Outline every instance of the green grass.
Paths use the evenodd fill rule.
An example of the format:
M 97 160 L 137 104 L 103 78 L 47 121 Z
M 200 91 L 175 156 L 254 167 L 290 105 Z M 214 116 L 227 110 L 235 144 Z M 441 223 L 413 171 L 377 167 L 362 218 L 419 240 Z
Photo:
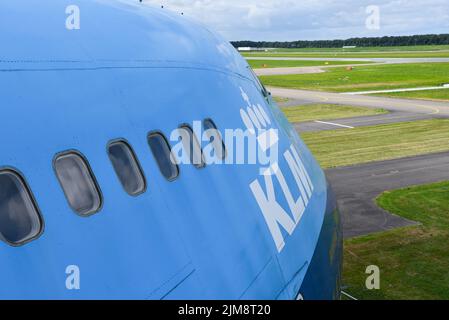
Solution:
M 416 186 L 384 193 L 376 200 L 379 206 L 395 214 L 421 223 L 421 225 L 384 232 L 345 241 L 343 283 L 347 286 L 346 291 L 360 299 L 449 299 L 449 256 L 448 252 L 449 234 L 449 181 L 421 186 Z M 381 290 L 367 290 L 364 285 L 367 274 L 363 273 L 368 265 L 377 265 L 381 271 Z
M 273 100 L 277 103 L 284 103 L 289 101 L 290 100 L 289 98 L 281 97 L 273 97 Z
M 298 60 L 248 60 L 248 62 L 253 69 L 268 68 L 298 67 L 321 66 L 344 65 L 369 64 L 371 62 L 359 61 L 320 61 Z
M 430 100 L 449 101 L 449 88 L 446 89 L 418 91 L 404 92 L 389 93 L 381 94 L 375 94 L 378 95 L 392 97 L 404 98 L 425 99 Z
M 362 52 L 398 52 L 421 51 L 449 51 L 449 45 L 419 45 L 417 46 L 397 46 L 363 47 L 359 47 L 346 49 L 340 48 L 281 48 L 269 49 L 267 53 L 298 53 L 317 52 L 336 53 L 343 52 L 347 53 Z M 253 52 L 256 53 L 261 53 L 259 52 Z
M 378 52 L 343 53 L 345 52 L 337 53 L 293 53 L 253 53 L 255 54 L 248 53 L 242 55 L 245 57 L 286 57 L 309 58 L 347 58 L 351 59 L 366 58 L 449 58 L 449 51 L 438 51 L 436 52 Z
M 321 165 L 326 168 L 391 159 L 449 150 L 449 119 L 432 119 L 410 122 L 406 122 L 364 127 L 315 132 L 306 132 L 301 134 L 303 139 L 311 150 Z
M 353 49 L 333 48 L 314 48 L 292 49 L 278 49 L 270 50 L 267 52 L 253 52 L 243 53 L 242 55 L 246 57 L 311 57 L 328 58 L 332 57 L 349 58 L 416 58 L 449 57 L 449 45 L 434 46 L 412 46 L 390 47 L 358 47 Z
M 375 115 L 387 113 L 387 111 L 383 109 L 374 109 L 344 105 L 326 104 L 311 104 L 309 105 L 304 105 L 292 107 L 286 107 L 282 109 L 289 121 L 293 123 L 298 122 L 320 120 L 327 120 L 345 118 L 364 116 Z
M 345 92 L 392 89 L 431 86 L 437 86 L 449 82 L 449 63 L 424 63 L 420 64 L 404 64 L 364 66 L 354 67 L 352 71 L 349 71 L 345 68 L 339 67 L 328 69 L 325 73 L 313 74 L 264 76 L 260 77 L 262 81 L 265 85 L 287 88 L 317 90 L 337 92 Z

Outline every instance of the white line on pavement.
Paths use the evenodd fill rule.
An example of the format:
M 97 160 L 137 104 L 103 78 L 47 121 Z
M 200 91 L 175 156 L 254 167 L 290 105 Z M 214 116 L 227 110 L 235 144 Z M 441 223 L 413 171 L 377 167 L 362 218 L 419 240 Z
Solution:
M 371 91 L 351 92 L 346 92 L 340 94 L 349 95 L 362 95 L 367 94 L 388 93 L 404 92 L 421 91 L 426 91 L 433 90 L 448 89 L 449 91 L 449 85 L 442 85 L 444 86 L 428 87 L 409 88 L 403 89 L 399 89 L 383 90 Z
M 319 121 L 313 121 L 317 123 L 318 123 L 331 125 L 345 128 L 354 129 L 354 127 L 340 124 L 336 123 L 329 122 Z
M 353 300 L 359 300 L 357 299 L 351 295 L 345 292 L 346 291 L 341 291 L 342 294 Z

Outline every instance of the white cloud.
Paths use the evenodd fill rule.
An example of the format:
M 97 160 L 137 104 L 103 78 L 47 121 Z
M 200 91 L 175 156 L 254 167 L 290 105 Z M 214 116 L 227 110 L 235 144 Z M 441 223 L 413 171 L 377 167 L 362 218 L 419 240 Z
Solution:
M 202 22 L 221 33 L 230 40 L 275 40 L 284 41 L 293 40 L 346 38 L 356 36 L 404 35 L 430 33 L 444 33 L 449 32 L 449 0 L 301 0 L 174 0 L 170 1 L 156 0 L 143 0 L 147 3 L 154 5 L 163 5 L 170 10 L 181 12 Z M 365 26 L 365 21 L 367 17 L 365 10 L 368 5 L 376 5 L 380 7 L 381 19 L 380 30 L 368 30 Z

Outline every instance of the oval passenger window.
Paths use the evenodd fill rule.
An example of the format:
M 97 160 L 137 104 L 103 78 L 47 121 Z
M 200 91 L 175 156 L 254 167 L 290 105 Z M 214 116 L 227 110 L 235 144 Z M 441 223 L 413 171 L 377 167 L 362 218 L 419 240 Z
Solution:
M 142 171 L 134 152 L 127 142 L 121 141 L 117 141 L 109 144 L 108 149 L 108 154 L 117 175 L 123 187 L 128 194 L 134 196 L 141 194 L 145 191 L 146 185 Z
M 149 134 L 148 139 L 148 143 L 160 170 L 162 174 L 167 180 L 172 181 L 178 177 L 179 173 L 179 169 L 172 155 L 170 146 L 167 141 L 163 134 L 157 132 Z
M 81 155 L 73 152 L 58 155 L 54 162 L 55 171 L 62 188 L 71 207 L 78 215 L 86 216 L 90 215 L 98 211 L 101 207 L 102 202 L 100 193 L 93 174 L 91 171 L 87 162 Z
M 1 239 L 11 245 L 19 245 L 38 237 L 42 229 L 42 221 L 36 205 L 29 190 L 24 181 L 19 174 L 11 170 L 4 170 L 0 172 L 0 235 Z
M 183 145 L 185 152 L 186 152 L 190 162 L 193 165 L 198 169 L 204 168 L 206 164 L 202 152 L 201 145 L 199 141 L 192 128 L 188 125 L 183 125 L 178 129 L 180 134 L 183 138 L 182 143 L 183 141 Z
M 227 154 L 225 145 L 222 139 L 221 135 L 214 122 L 210 119 L 205 119 L 203 122 L 204 129 L 207 136 L 209 137 L 210 143 L 213 143 L 214 148 L 217 158 L 221 159 L 225 159 Z

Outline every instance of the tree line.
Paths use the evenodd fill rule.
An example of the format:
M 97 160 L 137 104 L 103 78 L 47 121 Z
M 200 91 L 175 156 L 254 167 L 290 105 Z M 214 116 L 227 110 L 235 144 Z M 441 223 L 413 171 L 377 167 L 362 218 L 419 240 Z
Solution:
M 236 47 L 273 48 L 340 48 L 344 46 L 372 47 L 375 46 L 402 46 L 425 45 L 444 45 L 449 44 L 449 34 L 429 34 L 427 35 L 397 36 L 371 37 L 357 38 L 352 38 L 344 40 L 326 40 L 304 41 L 281 42 L 277 41 L 236 41 L 230 42 Z

